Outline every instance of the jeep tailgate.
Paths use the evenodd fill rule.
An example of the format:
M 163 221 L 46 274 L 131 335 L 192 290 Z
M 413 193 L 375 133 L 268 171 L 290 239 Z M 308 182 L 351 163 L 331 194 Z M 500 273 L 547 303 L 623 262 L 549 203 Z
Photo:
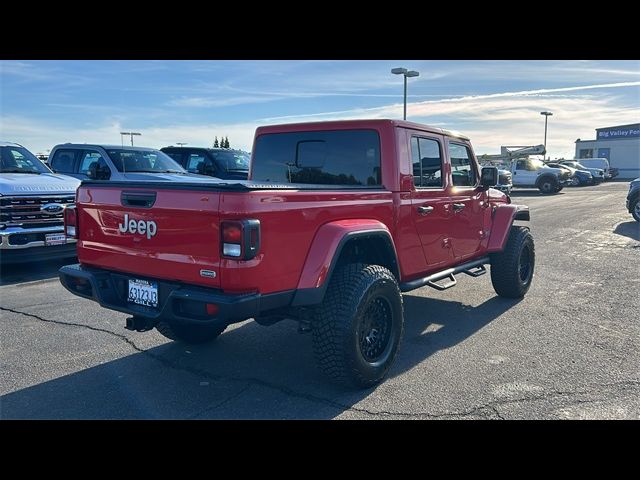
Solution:
M 159 278 L 212 287 L 220 287 L 219 266 L 220 262 L 219 217 L 220 192 L 213 189 L 176 189 L 169 185 L 157 189 L 157 184 L 146 188 L 138 181 L 135 186 L 83 184 L 78 190 L 77 198 L 78 220 L 78 259 L 83 264 L 148 277 Z

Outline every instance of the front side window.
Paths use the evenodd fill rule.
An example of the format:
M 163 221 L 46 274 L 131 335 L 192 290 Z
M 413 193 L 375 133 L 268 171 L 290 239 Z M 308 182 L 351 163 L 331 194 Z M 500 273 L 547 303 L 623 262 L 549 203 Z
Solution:
M 4 147 L 0 147 L 0 173 L 31 173 L 35 174 L 46 173 L 50 173 L 49 169 L 36 157 L 23 147 L 2 146 Z
M 437 140 L 430 139 L 419 137 L 411 137 L 411 149 L 413 169 L 414 183 L 415 187 L 443 187 L 442 166 L 442 159 L 440 145 Z
M 378 186 L 382 184 L 381 175 L 380 143 L 378 133 L 373 130 L 337 130 L 328 131 L 263 134 L 257 138 L 253 155 L 252 181 L 263 182 L 353 186 Z
M 110 149 L 107 153 L 113 162 L 117 170 L 124 173 L 138 172 L 161 173 L 185 173 L 185 170 L 174 160 L 162 152 L 154 150 Z
M 475 186 L 477 182 L 476 168 L 474 167 L 471 153 L 468 147 L 460 144 L 450 143 L 449 146 L 449 150 L 452 172 L 452 180 L 454 186 Z

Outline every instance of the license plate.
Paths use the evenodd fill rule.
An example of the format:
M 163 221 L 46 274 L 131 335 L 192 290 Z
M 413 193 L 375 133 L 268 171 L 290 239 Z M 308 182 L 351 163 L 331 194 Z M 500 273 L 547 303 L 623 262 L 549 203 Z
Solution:
M 140 305 L 149 306 L 154 308 L 158 306 L 158 290 L 157 283 L 144 280 L 133 279 L 129 279 L 128 284 L 128 301 Z
M 45 246 L 49 246 L 65 244 L 66 242 L 66 237 L 65 233 L 52 233 L 48 234 L 45 234 Z

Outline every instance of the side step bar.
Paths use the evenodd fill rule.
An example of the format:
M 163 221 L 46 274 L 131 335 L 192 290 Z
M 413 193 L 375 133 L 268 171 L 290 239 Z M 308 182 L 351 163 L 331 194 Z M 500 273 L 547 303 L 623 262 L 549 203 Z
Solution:
M 456 285 L 456 281 L 454 275 L 458 273 L 464 273 L 473 277 L 477 277 L 486 273 L 486 269 L 483 265 L 490 263 L 490 257 L 485 257 L 475 260 L 435 273 L 423 278 L 401 283 L 399 288 L 403 292 L 407 292 L 425 286 L 430 286 L 439 290 L 444 290 Z M 435 282 L 449 277 L 450 281 L 446 284 L 436 284 Z

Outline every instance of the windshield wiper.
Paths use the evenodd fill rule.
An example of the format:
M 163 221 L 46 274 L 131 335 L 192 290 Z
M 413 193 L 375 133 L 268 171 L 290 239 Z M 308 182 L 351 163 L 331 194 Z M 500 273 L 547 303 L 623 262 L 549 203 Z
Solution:
M 25 170 L 18 169 L 14 169 L 8 170 L 2 169 L 4 170 L 0 170 L 0 173 L 13 173 L 32 174 L 38 174 L 38 175 L 42 172 Z

